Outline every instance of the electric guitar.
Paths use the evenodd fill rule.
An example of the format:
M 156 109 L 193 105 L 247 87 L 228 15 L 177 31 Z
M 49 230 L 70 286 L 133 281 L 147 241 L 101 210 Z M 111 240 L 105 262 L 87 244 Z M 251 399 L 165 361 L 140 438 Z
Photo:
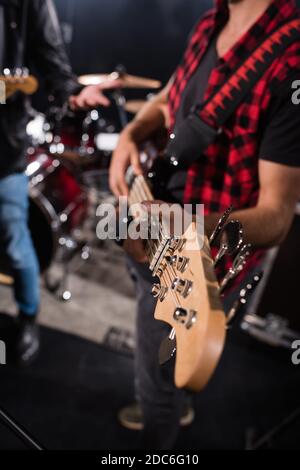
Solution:
M 147 254 L 154 281 L 152 292 L 153 296 L 158 299 L 155 314 L 155 319 L 169 324 L 172 329 L 168 338 L 164 341 L 160 352 L 163 356 L 161 363 L 166 362 L 176 351 L 175 370 L 175 383 L 178 388 L 185 388 L 194 391 L 200 391 L 204 388 L 212 376 L 221 357 L 225 342 L 227 320 L 222 306 L 221 293 L 226 284 L 242 270 L 249 254 L 247 245 L 242 246 L 242 228 L 236 220 L 225 226 L 231 210 L 230 208 L 220 220 L 210 240 L 204 235 L 198 235 L 196 224 L 192 223 L 181 237 L 164 236 L 163 221 L 158 229 L 161 234 L 158 240 L 148 240 Z M 222 233 L 224 235 L 226 227 L 230 227 L 227 236 L 233 236 L 234 240 L 223 239 L 218 255 L 220 259 L 233 242 L 233 250 L 240 251 L 228 276 L 223 286 L 219 285 L 215 273 L 216 260 L 212 257 L 211 246 Z M 134 204 L 140 204 L 145 201 L 151 201 L 155 199 L 152 192 L 153 185 L 146 176 L 134 176 L 130 169 L 128 176 L 129 190 L 128 202 L 130 207 Z M 155 170 L 161 178 L 162 173 L 159 169 L 153 170 L 153 161 L 160 165 L 161 158 L 156 158 L 157 152 L 153 146 L 148 144 L 141 153 L 141 161 L 152 182 Z
M 5 87 L 5 95 L 6 99 L 7 99 L 14 95 L 18 91 L 19 91 L 27 95 L 33 95 L 37 90 L 39 85 L 37 79 L 33 76 L 28 74 L 26 70 L 21 69 L 16 73 L 7 73 L 0 76 L 0 82 L 4 83 Z

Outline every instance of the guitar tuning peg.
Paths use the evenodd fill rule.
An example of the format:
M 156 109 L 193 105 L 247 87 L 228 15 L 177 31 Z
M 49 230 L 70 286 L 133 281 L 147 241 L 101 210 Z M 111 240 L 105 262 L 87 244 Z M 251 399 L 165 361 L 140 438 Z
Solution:
M 243 246 L 234 260 L 232 266 L 220 285 L 220 293 L 224 293 L 223 292 L 228 285 L 230 281 L 231 281 L 241 273 L 245 266 L 249 256 L 250 256 L 251 250 L 251 246 L 252 245 L 248 244 Z
M 243 243 L 243 230 L 242 226 L 238 220 L 232 220 L 224 227 L 222 235 L 221 244 L 220 248 L 215 259 L 214 265 L 216 266 L 221 260 L 225 255 L 233 255 L 236 251 L 240 249 Z
M 220 219 L 219 220 L 214 230 L 209 239 L 210 246 L 212 247 L 215 243 L 217 240 L 219 236 L 223 231 L 225 227 L 225 225 L 229 217 L 233 210 L 233 206 L 230 206 L 224 213 Z
M 246 305 L 263 278 L 263 272 L 259 272 L 254 275 L 251 281 L 249 281 L 245 287 L 240 291 L 239 297 L 233 305 L 227 316 L 227 328 L 232 325 L 233 321 L 237 316 L 241 308 Z

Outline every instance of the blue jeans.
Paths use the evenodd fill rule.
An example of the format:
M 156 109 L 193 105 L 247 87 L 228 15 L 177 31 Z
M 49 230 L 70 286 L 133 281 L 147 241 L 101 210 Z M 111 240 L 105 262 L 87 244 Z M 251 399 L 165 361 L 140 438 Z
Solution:
M 28 227 L 28 209 L 29 205 L 28 190 L 28 179 L 23 173 L 17 173 L 4 178 L 0 178 L 0 238 L 1 258 L 7 265 L 14 279 L 14 296 L 20 312 L 27 315 L 35 315 L 38 310 L 40 301 L 39 282 L 39 266 Z

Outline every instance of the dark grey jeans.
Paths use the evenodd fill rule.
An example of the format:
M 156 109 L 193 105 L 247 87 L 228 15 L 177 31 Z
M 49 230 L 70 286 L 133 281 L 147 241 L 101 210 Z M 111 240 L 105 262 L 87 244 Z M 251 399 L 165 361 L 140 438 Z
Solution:
M 179 430 L 179 422 L 185 402 L 185 392 L 177 389 L 174 384 L 174 365 L 173 360 L 163 366 L 159 366 L 158 353 L 161 342 L 170 333 L 170 326 L 154 319 L 154 313 L 156 301 L 151 294 L 151 288 L 154 281 L 151 275 L 148 265 L 140 264 L 130 259 L 128 262 L 130 271 L 136 284 L 138 306 L 137 311 L 137 326 L 136 330 L 137 340 L 135 362 L 136 394 L 142 408 L 144 420 L 144 428 L 141 445 L 142 449 L 165 450 L 173 449 Z

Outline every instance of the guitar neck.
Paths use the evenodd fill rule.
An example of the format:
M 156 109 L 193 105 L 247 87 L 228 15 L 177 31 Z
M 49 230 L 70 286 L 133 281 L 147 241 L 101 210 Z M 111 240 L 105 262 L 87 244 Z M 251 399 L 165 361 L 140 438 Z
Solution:
M 149 201 L 153 201 L 154 199 L 150 188 L 144 176 L 140 175 L 135 177 L 132 183 L 129 194 L 129 205 L 131 206 L 134 204 L 141 204 L 142 202 Z

